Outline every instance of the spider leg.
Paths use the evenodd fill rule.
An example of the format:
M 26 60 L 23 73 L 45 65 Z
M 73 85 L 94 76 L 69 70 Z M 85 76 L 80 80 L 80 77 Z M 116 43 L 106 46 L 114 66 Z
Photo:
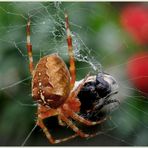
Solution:
M 76 78 L 76 77 L 75 62 L 73 50 L 72 44 L 72 40 L 71 33 L 69 27 L 69 23 L 68 16 L 65 12 L 65 24 L 67 35 L 67 43 L 68 47 L 69 61 L 70 65 L 69 69 L 71 77 L 71 81 L 70 83 L 71 91 L 74 86 Z
M 83 137 L 87 137 L 90 135 L 88 134 L 83 133 L 80 129 L 79 131 L 79 128 L 75 125 L 74 125 L 72 121 L 67 118 L 66 116 L 62 115 L 61 114 L 61 119 L 75 132 L 80 136 Z
M 74 112 L 72 111 L 70 111 L 68 112 L 70 117 L 73 117 L 71 118 L 82 123 L 88 126 L 90 126 L 100 124 L 106 121 L 108 117 L 106 117 L 98 121 L 94 121 L 96 122 L 88 120 L 80 116 Z
M 60 116 L 58 116 L 58 121 L 59 125 L 64 126 L 66 126 L 66 124 L 62 121 Z
M 27 26 L 26 26 L 27 40 L 27 46 L 29 61 L 29 68 L 31 75 L 34 69 L 33 62 L 32 50 L 32 47 L 30 39 L 30 19 L 28 19 Z
M 64 115 L 60 115 L 62 120 L 75 132 L 78 134 L 76 135 L 80 135 L 78 136 L 86 138 L 93 137 L 99 134 L 100 133 L 91 134 L 87 134 L 83 132 L 70 120 L 63 114 Z
M 77 134 L 72 135 L 68 137 L 61 139 L 57 139 L 55 140 L 52 136 L 43 122 L 43 119 L 45 119 L 52 116 L 59 115 L 58 114 L 57 110 L 51 109 L 45 108 L 47 107 L 41 106 L 39 104 L 38 109 L 38 118 L 36 123 L 43 131 L 50 143 L 55 144 L 69 140 L 74 138 L 78 136 Z M 59 117 L 57 118 L 61 120 L 62 122 L 61 118 L 59 118 L 61 116 L 57 116 Z
M 64 105 L 63 103 L 63 108 L 65 108 L 67 110 L 66 108 L 68 107 L 68 109 L 71 109 L 76 112 L 79 112 L 81 103 L 79 99 L 78 100 L 77 96 L 82 87 L 84 86 L 85 82 L 87 79 L 89 75 L 89 73 L 77 87 L 76 89 L 71 92 L 68 98 L 66 103 Z
M 72 91 L 69 97 L 70 98 L 76 98 L 78 94 L 84 85 L 86 81 L 89 76 L 89 74 L 87 74 L 85 78 L 83 80 L 77 87 L 74 91 Z
M 68 137 L 61 139 L 57 139 L 55 140 L 50 133 L 47 128 L 44 124 L 42 119 L 40 118 L 38 118 L 37 125 L 41 127 L 47 138 L 51 144 L 55 144 L 63 142 L 74 138 L 78 136 L 77 134 L 72 135 Z

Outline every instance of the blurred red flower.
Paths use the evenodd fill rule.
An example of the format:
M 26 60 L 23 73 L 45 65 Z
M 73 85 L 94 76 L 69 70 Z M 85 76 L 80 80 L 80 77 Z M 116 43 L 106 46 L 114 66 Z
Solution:
M 121 14 L 121 23 L 126 30 L 131 34 L 136 41 L 137 42 L 140 44 L 144 45 L 148 43 L 148 7 L 144 7 L 143 5 L 139 5 L 135 4 L 136 5 L 129 4 L 131 5 L 128 5 L 122 9 Z
M 127 69 L 127 71 L 129 78 L 135 87 L 141 91 L 145 93 L 145 95 L 148 95 L 148 52 L 139 52 L 141 53 L 137 53 L 128 60 Z

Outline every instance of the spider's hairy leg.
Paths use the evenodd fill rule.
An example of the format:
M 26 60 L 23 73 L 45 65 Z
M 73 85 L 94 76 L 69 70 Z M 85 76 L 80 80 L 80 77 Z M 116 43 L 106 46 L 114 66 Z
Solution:
M 76 74 L 75 63 L 74 55 L 73 51 L 72 40 L 71 34 L 69 26 L 69 22 L 67 13 L 65 11 L 65 24 L 67 36 L 67 42 L 68 48 L 68 52 L 70 60 L 69 59 L 70 63 L 70 68 L 69 69 L 71 76 L 71 81 L 70 83 L 71 91 L 74 86 L 76 78 Z
M 70 95 L 70 98 L 76 98 L 78 94 L 84 85 L 87 79 L 90 75 L 91 74 L 87 74 L 80 84 L 75 88 L 76 89 L 72 91 Z
M 88 126 L 92 126 L 95 125 L 100 124 L 107 120 L 107 118 L 108 118 L 110 117 L 106 117 L 101 120 L 97 121 L 93 122 L 95 121 L 92 121 L 85 119 L 77 114 L 71 110 L 72 111 L 69 110 L 68 112 L 70 113 L 68 115 L 71 117 L 73 117 L 71 118 L 82 123 Z
M 89 76 L 89 74 L 88 74 L 77 87 L 73 90 L 71 92 L 66 102 L 64 103 L 62 108 L 67 111 L 69 110 L 67 109 L 69 109 L 75 112 L 79 112 L 80 110 L 81 103 L 79 99 L 77 97 L 78 94 L 84 85 L 86 81 Z
M 58 116 L 58 121 L 59 125 L 64 126 L 66 126 L 66 124 L 62 121 L 60 116 Z
M 65 114 L 61 115 L 61 119 L 75 132 L 80 136 L 83 137 L 88 137 L 89 135 L 82 132 L 79 128 L 75 126 L 71 120 L 70 120 L 65 116 L 63 115 Z
M 29 17 L 26 28 L 27 38 L 27 46 L 29 61 L 29 67 L 31 75 L 34 69 L 33 62 L 32 50 L 32 47 L 30 39 L 30 32 L 31 34 L 30 27 L 30 19 Z
M 93 137 L 97 135 L 98 135 L 98 133 L 92 134 L 87 134 L 83 132 L 70 120 L 63 114 L 60 115 L 62 120 L 75 132 L 81 137 L 84 138 L 88 138 Z M 63 111 L 63 113 L 64 113 L 64 112 Z
M 58 119 L 59 117 L 58 112 L 56 110 L 52 109 L 48 109 L 42 106 L 39 106 L 38 109 L 38 116 L 36 124 L 42 129 L 47 138 L 51 144 L 55 144 L 70 140 L 71 139 L 72 139 L 78 136 L 77 134 L 74 134 L 68 137 L 60 139 L 54 139 L 47 128 L 43 122 L 43 119 L 45 119 L 52 116 L 58 115 Z
M 72 135 L 68 137 L 61 139 L 54 139 L 44 124 L 42 119 L 38 118 L 37 125 L 41 127 L 47 138 L 51 144 L 55 144 L 63 142 L 74 138 L 78 136 L 77 134 Z

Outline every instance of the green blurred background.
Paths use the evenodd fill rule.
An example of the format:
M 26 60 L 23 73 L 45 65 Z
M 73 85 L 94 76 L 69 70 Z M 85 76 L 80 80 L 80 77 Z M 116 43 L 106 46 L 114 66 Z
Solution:
M 96 65 L 100 63 L 105 71 L 115 77 L 119 84 L 119 93 L 117 97 L 121 102 L 121 105 L 111 113 L 112 119 L 105 124 L 99 127 L 99 130 L 104 131 L 102 134 L 90 139 L 85 139 L 77 138 L 58 145 L 84 145 L 91 146 L 95 145 L 102 146 L 106 146 L 143 145 L 141 146 L 148 145 L 148 114 L 147 99 L 140 94 L 132 85 L 126 74 L 126 65 L 129 57 L 141 49 L 142 47 L 133 40 L 130 36 L 123 28 L 120 21 L 120 17 L 121 9 L 130 3 L 89 2 L 65 2 L 61 3 L 43 2 L 42 3 L 32 2 L 27 3 L 23 2 L 1 2 L 0 5 L 0 109 L 1 113 L 0 122 L 0 145 L 21 145 L 31 130 L 35 126 L 36 116 L 36 106 L 35 106 L 31 96 L 31 78 L 28 67 L 28 62 L 26 46 L 26 25 L 28 16 L 31 16 L 31 39 L 33 47 L 34 63 L 35 63 L 43 56 L 54 52 L 58 52 L 68 65 L 68 58 L 66 54 L 67 47 L 64 26 L 64 10 L 66 10 L 69 16 L 71 29 L 73 34 L 74 49 L 83 55 L 90 59 L 94 56 L 97 62 Z M 47 140 L 41 129 L 37 127 L 33 132 L 25 144 L 33 146 L 38 145 L 50 145 Z M 53 135 L 60 137 L 71 133 L 69 129 L 61 128 L 56 123 L 56 119 L 48 120 L 47 123 Z M 77 68 L 77 80 L 82 79 L 93 68 L 89 66 L 91 59 L 88 63 L 79 61 L 76 62 Z M 143 5 L 147 5 L 147 3 L 139 3 Z M 112 130 L 107 130 L 111 128 L 115 128 Z

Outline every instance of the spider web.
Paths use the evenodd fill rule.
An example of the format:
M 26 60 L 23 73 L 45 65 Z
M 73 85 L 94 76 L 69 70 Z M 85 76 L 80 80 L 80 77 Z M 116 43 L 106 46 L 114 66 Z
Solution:
M 135 89 L 129 82 L 130 82 L 123 70 L 127 63 L 126 58 L 122 58 L 119 56 L 118 60 L 112 60 L 112 58 L 117 58 L 116 53 L 119 48 L 130 48 L 127 41 L 123 38 L 117 38 L 123 33 L 122 30 L 109 19 L 108 23 L 97 32 L 92 29 L 94 27 L 86 26 L 88 17 L 93 21 L 96 16 L 103 20 L 108 21 L 108 14 L 102 10 L 105 8 L 113 10 L 116 12 L 113 5 L 109 3 L 100 4 L 96 3 L 87 4 L 89 3 L 72 3 L 48 2 L 22 3 L 12 2 L 10 3 L 0 3 L 0 43 L 2 50 L 0 50 L 1 71 L 0 72 L 0 96 L 2 102 L 1 107 L 2 114 L 0 128 L 1 145 L 49 145 L 49 144 L 42 132 L 35 129 L 36 111 L 36 104 L 32 101 L 31 92 L 31 77 L 28 68 L 28 59 L 26 47 L 26 24 L 29 16 L 31 20 L 31 40 L 33 47 L 33 51 L 34 65 L 43 56 L 56 52 L 61 56 L 68 65 L 68 59 L 66 37 L 64 15 L 65 9 L 68 13 L 70 22 L 70 28 L 72 32 L 73 45 L 77 68 L 77 80 L 81 80 L 88 73 L 95 74 L 103 70 L 115 77 L 119 85 L 119 94 L 115 98 L 120 100 L 121 104 L 118 109 L 111 113 L 112 119 L 98 129 L 102 132 L 96 137 L 87 140 L 78 138 L 61 144 L 62 145 L 106 145 L 108 140 L 108 145 L 148 145 L 146 138 L 148 133 L 148 127 L 147 98 L 141 95 L 140 90 Z M 64 128 L 51 129 L 51 133 L 58 132 L 57 136 L 62 136 L 63 132 L 67 134 Z M 99 49 L 90 49 L 94 43 L 97 44 Z M 107 108 L 110 109 L 114 109 L 115 105 L 113 104 Z M 101 49 L 106 49 L 105 53 L 100 50 Z M 95 11 L 97 5 L 99 12 Z M 15 131 L 16 127 L 18 127 L 18 131 Z M 81 19 L 83 17 L 84 25 Z M 96 36 L 99 42 L 95 40 Z M 112 42 L 109 41 L 112 37 Z

